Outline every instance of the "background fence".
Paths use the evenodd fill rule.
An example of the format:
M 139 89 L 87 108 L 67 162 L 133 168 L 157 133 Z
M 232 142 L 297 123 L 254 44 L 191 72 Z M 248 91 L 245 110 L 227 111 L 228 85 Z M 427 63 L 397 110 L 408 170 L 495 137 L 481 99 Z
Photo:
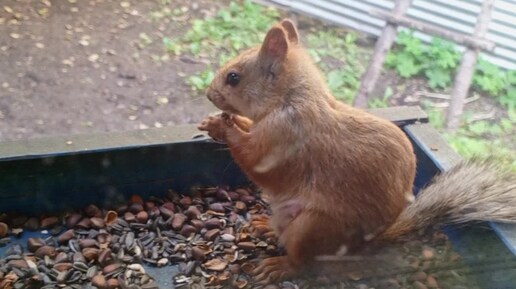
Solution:
M 385 21 L 370 15 L 369 11 L 376 9 L 387 12 L 391 11 L 394 5 L 394 1 L 384 0 L 268 0 L 260 2 L 267 2 L 285 7 L 297 12 L 310 15 L 330 22 L 375 36 L 379 36 Z M 410 7 L 405 15 L 423 22 L 436 25 L 448 30 L 469 35 L 473 33 L 477 18 L 481 10 L 482 0 L 413 0 Z M 516 0 L 496 0 L 486 38 L 496 44 L 494 51 L 481 53 L 481 57 L 501 67 L 512 70 L 516 69 Z M 431 36 L 417 31 L 414 35 L 426 42 L 431 41 Z M 462 45 L 457 45 L 458 49 L 463 50 Z

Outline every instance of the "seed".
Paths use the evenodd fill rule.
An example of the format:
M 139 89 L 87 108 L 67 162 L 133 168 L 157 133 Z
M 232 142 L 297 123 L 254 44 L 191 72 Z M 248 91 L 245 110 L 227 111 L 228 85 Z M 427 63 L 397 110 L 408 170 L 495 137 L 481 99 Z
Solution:
M 112 253 L 110 249 L 103 249 L 99 252 L 98 261 L 101 265 L 105 265 L 112 261 Z
M 91 219 L 90 217 L 91 224 L 92 222 L 92 227 L 96 229 L 100 229 L 106 226 L 105 225 L 104 219 L 103 219 L 99 217 L 92 217 Z
M 81 214 L 73 214 L 66 218 L 66 227 L 69 228 L 74 228 L 79 222 L 83 217 Z
M 97 287 L 99 289 L 109 289 L 108 284 L 105 278 L 102 274 L 97 274 L 99 275 L 94 276 L 91 281 L 93 286 Z
M 212 229 L 206 232 L 204 235 L 205 240 L 209 241 L 213 241 L 218 237 L 220 233 L 220 229 L 214 228 L 216 229 Z
M 29 267 L 27 261 L 26 261 L 22 259 L 19 259 L 15 260 L 11 260 L 7 262 L 8 265 L 13 267 L 16 268 L 20 269 L 24 269 Z
M 141 223 L 146 223 L 148 219 L 148 217 L 149 217 L 147 212 L 142 210 L 143 211 L 138 212 L 136 216 L 137 221 Z
M 256 245 L 252 242 L 239 242 L 237 245 L 238 247 L 246 252 L 250 252 L 256 249 Z
M 136 219 L 134 214 L 128 211 L 124 213 L 124 217 L 125 221 L 129 222 L 130 223 L 135 221 Z
M 251 241 L 251 236 L 249 234 L 245 233 L 244 234 L 243 232 L 238 234 L 238 242 L 244 242 Z
M 51 228 L 55 226 L 59 223 L 59 218 L 55 217 L 48 217 L 41 220 L 40 228 L 41 227 L 43 229 L 47 229 Z
M 235 201 L 235 211 L 240 214 L 242 214 L 246 212 L 247 211 L 247 207 L 245 203 L 241 201 L 237 201 L 236 203 Z
M 222 233 L 221 238 L 224 241 L 233 242 L 235 240 L 235 236 L 230 234 L 223 234 Z
M 60 272 L 58 271 L 56 279 L 57 283 L 61 284 L 65 282 L 71 274 L 72 272 L 71 270 L 69 271 L 64 271 Z M 54 271 L 55 269 L 51 270 Z
M 55 248 L 51 246 L 45 245 L 36 250 L 34 254 L 39 258 L 44 258 L 44 256 L 48 256 L 52 258 L 54 258 L 57 254 L 57 252 Z
M 143 266 L 142 265 L 137 263 L 132 263 L 134 264 L 130 264 L 126 267 L 129 269 L 133 271 L 135 271 L 139 272 L 143 274 L 145 274 L 145 270 Z
M 209 205 L 209 209 L 216 212 L 221 212 L 221 213 L 225 212 L 225 210 L 222 204 L 220 203 L 213 203 Z
M 157 261 L 157 266 L 160 267 L 166 266 L 168 263 L 168 259 L 166 258 L 162 258 Z
M 70 241 L 69 239 L 68 246 L 72 252 L 80 252 L 80 248 L 78 240 L 74 239 L 71 239 Z
M 227 267 L 228 263 L 220 259 L 216 258 L 214 259 L 212 259 L 204 263 L 204 265 L 207 269 L 215 271 L 222 271 Z
M 104 267 L 102 271 L 104 275 L 105 274 L 107 276 L 116 272 L 123 268 L 121 266 L 121 265 L 117 263 L 113 263 L 115 264 L 111 264 Z
M 89 268 L 87 264 L 86 266 L 86 262 L 85 260 L 83 261 L 74 261 L 73 266 L 74 269 L 83 273 L 85 273 L 90 269 L 95 267 L 96 269 L 96 266 L 90 267 Z M 92 274 L 91 278 L 93 276 Z
M 172 222 L 172 227 L 174 230 L 178 230 L 181 229 L 184 223 L 187 219 L 187 216 L 183 214 L 179 213 L 175 213 Z
M 190 219 L 198 219 L 201 214 L 200 210 L 195 206 L 189 206 L 188 209 L 183 213 Z
M 206 258 L 205 253 L 205 251 L 198 247 L 193 247 L 192 250 L 192 255 L 195 260 L 203 262 Z
M 75 232 L 73 229 L 69 229 L 60 235 L 57 239 L 57 240 L 59 243 L 60 244 L 65 244 L 75 236 Z
M 72 268 L 74 266 L 70 263 L 58 263 L 53 266 L 53 268 L 60 272 L 63 272 L 68 270 Z
M 89 248 L 85 248 L 82 250 L 82 254 L 87 261 L 89 262 L 89 261 L 97 259 L 99 251 L 99 249 L 95 248 L 87 247 Z
M 92 225 L 91 220 L 88 218 L 84 218 L 78 223 L 77 223 L 76 227 L 83 229 L 90 229 Z
M 117 279 L 113 278 L 107 280 L 108 287 L 111 289 L 119 288 L 120 286 L 119 281 Z
M 97 275 L 98 271 L 97 266 L 93 266 L 89 268 L 88 268 L 86 272 L 86 278 L 91 279 L 96 275 Z
M 191 224 L 198 230 L 196 231 L 199 231 L 203 229 L 205 225 L 203 221 L 202 220 L 194 219 L 195 220 L 191 220 Z
M 186 276 L 191 276 L 194 272 L 195 271 L 197 262 L 193 261 L 189 261 L 189 262 L 181 264 L 180 268 L 180 272 L 181 272 Z
M 160 207 L 159 208 L 161 216 L 162 214 L 165 218 L 169 218 L 173 216 L 174 214 L 174 212 L 168 208 L 164 206 L 162 206 Z
M 97 246 L 97 241 L 94 239 L 82 239 L 78 241 L 79 243 L 80 248 L 84 248 L 95 247 Z
M 182 198 L 181 198 L 179 202 L 184 208 L 186 208 L 190 206 L 191 204 L 192 206 L 192 198 L 190 196 L 186 196 Z
M 186 237 L 188 237 L 189 236 L 197 231 L 196 228 L 190 225 L 187 224 L 183 226 L 180 232 L 180 234 Z
M 219 188 L 218 190 L 217 188 L 216 197 L 221 201 L 231 201 L 231 199 L 228 192 L 226 190 Z
M 240 200 L 243 202 L 247 205 L 252 205 L 256 200 L 257 199 L 253 196 L 249 195 L 244 195 L 246 196 L 242 196 L 241 195 Z
M 230 191 L 229 190 L 228 195 L 231 200 L 239 200 L 240 196 L 237 192 L 233 191 Z
M 27 248 L 28 248 L 30 252 L 36 252 L 36 250 L 45 245 L 45 243 L 43 239 L 39 238 L 28 238 L 27 244 Z
M 74 253 L 72 258 L 74 263 L 86 263 L 86 261 L 84 257 L 81 252 L 76 252 Z
M 68 255 L 64 252 L 59 252 L 56 257 L 55 259 L 55 263 L 65 263 L 69 261 Z
M 116 221 L 118 217 L 118 213 L 115 211 L 110 210 L 110 211 L 107 212 L 104 219 L 105 225 L 109 226 L 113 225 Z
M 205 227 L 209 230 L 217 228 L 221 228 L 221 223 L 219 219 L 215 218 L 212 218 L 205 222 Z
M 131 231 L 127 233 L 125 240 L 125 245 L 127 249 L 132 249 L 134 245 L 134 238 L 135 236 L 133 232 Z
M 235 192 L 242 196 L 250 195 L 250 191 L 244 188 L 239 188 L 235 190 Z
M 163 204 L 162 206 L 166 208 L 175 213 L 176 211 L 176 209 L 174 203 L 168 201 L 164 203 Z
M 102 244 L 106 243 L 110 243 L 112 240 L 112 235 L 109 234 L 105 232 L 101 232 L 103 233 L 99 233 L 96 237 L 98 242 Z

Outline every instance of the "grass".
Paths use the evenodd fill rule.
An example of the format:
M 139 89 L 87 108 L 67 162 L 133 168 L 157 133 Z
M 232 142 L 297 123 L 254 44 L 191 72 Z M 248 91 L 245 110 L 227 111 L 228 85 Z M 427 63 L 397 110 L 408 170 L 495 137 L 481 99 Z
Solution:
M 516 172 L 516 119 L 502 119 L 498 122 L 492 122 L 484 120 L 472 122 L 473 121 L 467 121 L 468 115 L 465 115 L 466 123 L 458 130 L 454 132 L 447 132 L 444 130 L 445 122 L 445 113 L 442 109 L 428 108 L 425 109 L 429 116 L 429 120 L 433 127 L 440 131 L 443 137 L 455 151 L 465 158 L 471 158 L 475 157 L 496 159 L 495 160 L 506 165 Z
M 275 9 L 266 7 L 247 1 L 232 1 L 226 9 L 221 9 L 214 17 L 194 20 L 190 28 L 183 37 L 174 40 L 164 37 L 163 42 L 166 50 L 173 55 L 188 54 L 195 57 L 208 58 L 212 55 L 219 55 L 203 71 L 185 78 L 194 91 L 204 91 L 213 78 L 213 71 L 228 60 L 234 57 L 243 50 L 250 47 L 260 45 L 268 29 L 280 19 L 280 13 Z M 360 76 L 364 68 L 359 61 L 360 50 L 356 44 L 356 35 L 337 29 L 333 28 L 326 30 L 314 30 L 303 36 L 303 40 L 310 49 L 312 56 L 327 76 L 329 86 L 338 98 L 349 103 L 358 89 Z
M 222 9 L 213 17 L 193 20 L 190 29 L 179 39 L 163 38 L 164 48 L 172 55 L 188 54 L 193 57 L 207 59 L 211 62 L 203 71 L 185 76 L 186 83 L 197 93 L 202 93 L 210 84 L 218 67 L 248 47 L 259 45 L 263 39 L 267 30 L 281 18 L 279 10 L 244 1 L 231 1 L 228 6 Z M 466 158 L 476 156 L 491 157 L 508 164 L 516 171 L 515 133 L 516 83 L 516 73 L 503 71 L 482 60 L 478 63 L 474 81 L 474 88 L 495 97 L 508 111 L 509 119 L 502 119 L 499 123 L 479 122 L 469 122 L 456 132 L 452 133 L 444 132 L 445 117 L 442 110 L 435 109 L 422 104 L 423 108 L 428 112 L 432 125 L 442 132 L 443 136 L 456 151 Z M 325 74 L 330 89 L 339 100 L 351 104 L 360 84 L 360 78 L 368 62 L 369 52 L 357 45 L 357 35 L 334 27 L 321 29 L 317 26 L 302 32 L 302 40 L 317 64 Z M 450 43 L 436 38 L 428 47 L 424 45 L 410 34 L 400 34 L 398 45 L 388 57 L 386 65 L 395 70 L 403 77 L 408 78 L 424 74 L 431 88 L 442 89 L 450 86 L 454 70 L 460 60 L 460 54 L 455 51 Z M 182 10 L 168 8 L 167 0 L 161 0 L 164 8 L 152 14 L 150 18 L 175 17 L 186 12 Z M 371 100 L 368 105 L 373 108 L 388 107 L 393 91 L 389 86 L 385 91 L 383 97 Z M 143 45 L 149 43 L 145 36 L 139 36 Z

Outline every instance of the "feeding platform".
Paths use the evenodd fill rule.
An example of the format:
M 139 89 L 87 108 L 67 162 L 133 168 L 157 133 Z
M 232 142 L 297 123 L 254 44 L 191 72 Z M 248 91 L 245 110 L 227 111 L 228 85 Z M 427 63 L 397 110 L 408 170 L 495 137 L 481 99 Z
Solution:
M 158 197 L 167 196 L 171 190 L 187 196 L 195 186 L 228 187 L 250 186 L 250 183 L 233 160 L 227 147 L 204 136 L 200 137 L 195 125 L 178 126 L 117 133 L 61 137 L 0 143 L 0 214 L 29 216 L 56 215 L 71 209 L 79 210 L 93 203 L 100 208 L 111 208 L 137 194 L 144 201 L 153 196 Z M 443 228 L 455 251 L 459 253 L 462 260 L 475 273 L 468 275 L 479 288 L 516 288 L 516 227 L 503 224 L 486 223 L 460 227 L 448 226 Z M 417 173 L 415 183 L 415 191 L 428 183 L 433 176 L 452 167 L 461 159 L 447 144 L 429 123 L 427 115 L 417 107 L 395 107 L 369 110 L 374 114 L 384 117 L 400 126 L 410 139 L 414 147 L 417 158 Z M 173 278 L 179 272 L 170 253 L 167 257 L 167 265 L 159 267 L 143 262 L 144 267 L 160 288 L 173 288 Z M 34 231 L 26 230 L 18 236 L 11 236 L 9 243 L 0 248 L 0 261 L 13 244 L 21 244 L 25 251 L 28 238 L 49 238 L 53 231 L 40 229 Z M 62 232 L 54 232 L 57 238 Z M 245 288 L 254 288 L 250 284 Z M 243 251 L 249 250 L 242 246 Z

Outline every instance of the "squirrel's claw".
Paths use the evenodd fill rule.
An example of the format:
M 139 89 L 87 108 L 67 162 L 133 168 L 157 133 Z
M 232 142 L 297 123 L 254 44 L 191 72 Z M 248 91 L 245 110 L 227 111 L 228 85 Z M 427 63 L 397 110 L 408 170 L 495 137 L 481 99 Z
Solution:
M 292 268 L 288 260 L 288 256 L 280 256 L 276 257 L 270 257 L 262 261 L 262 262 L 253 272 L 256 276 L 254 280 L 257 284 L 265 285 L 282 281 L 293 276 L 294 276 L 295 272 Z
M 251 218 L 250 227 L 250 231 L 253 236 L 257 238 L 265 239 L 271 236 L 274 237 L 275 235 L 273 229 L 270 227 L 269 222 L 269 217 L 264 215 L 256 215 L 258 216 L 254 216 Z

